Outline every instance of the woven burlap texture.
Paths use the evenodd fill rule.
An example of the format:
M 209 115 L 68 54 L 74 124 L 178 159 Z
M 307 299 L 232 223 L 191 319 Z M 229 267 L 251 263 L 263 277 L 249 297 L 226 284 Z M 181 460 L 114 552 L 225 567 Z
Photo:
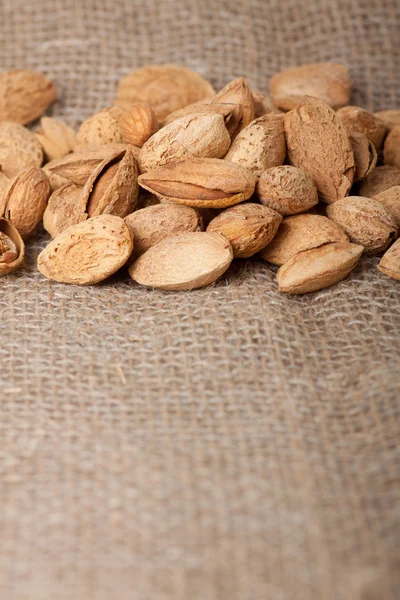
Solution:
M 5 600 L 393 600 L 399 599 L 400 486 L 399 433 L 399 284 L 376 272 L 377 258 L 364 259 L 348 279 L 333 288 L 297 298 L 278 294 L 273 271 L 259 260 L 242 261 L 212 288 L 185 293 L 163 293 L 138 287 L 123 274 L 89 289 L 62 285 L 43 279 L 35 269 L 36 256 L 48 239 L 44 234 L 28 245 L 25 268 L 0 280 L 1 343 L 0 355 L 0 599 Z M 354 102 L 376 110 L 400 106 L 400 5 L 392 0 L 220 0 L 132 1 L 124 0 L 2 0 L 0 69 L 26 67 L 43 71 L 56 81 L 60 99 L 50 112 L 74 125 L 112 101 L 119 77 L 146 63 L 173 62 L 198 70 L 219 88 L 235 77 L 245 74 L 252 85 L 267 91 L 269 77 L 279 69 L 299 63 L 333 59 L 350 65 L 354 82 Z

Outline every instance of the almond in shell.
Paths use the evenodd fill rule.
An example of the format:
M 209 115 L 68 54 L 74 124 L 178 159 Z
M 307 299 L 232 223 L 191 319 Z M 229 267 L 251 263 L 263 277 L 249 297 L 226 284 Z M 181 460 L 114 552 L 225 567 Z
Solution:
M 351 144 L 354 156 L 355 166 L 354 183 L 364 179 L 370 175 L 376 165 L 378 156 L 374 144 L 369 140 L 365 134 L 354 132 L 349 134 Z
M 339 116 L 349 133 L 364 133 L 367 137 L 374 145 L 378 149 L 382 146 L 383 140 L 387 132 L 387 128 L 384 122 L 378 117 L 372 113 L 364 109 L 357 106 L 344 106 L 338 110 L 336 114 Z
M 279 114 L 281 112 L 275 105 L 272 99 L 269 95 L 257 90 L 252 89 L 251 92 L 254 104 L 255 118 L 259 118 L 260 117 L 268 114 L 275 113 Z
M 126 111 L 120 107 L 112 106 L 104 109 L 96 113 L 82 123 L 76 135 L 74 147 L 74 151 L 80 152 L 88 149 L 92 150 L 106 144 L 124 143 L 124 141 L 121 124 L 121 120 Z
M 240 120 L 236 124 L 235 131 L 233 137 L 238 133 L 252 121 L 254 120 L 255 116 L 254 103 L 251 91 L 245 78 L 241 77 L 230 82 L 221 90 L 215 95 L 210 104 L 219 103 L 227 103 L 239 105 L 242 109 Z
M 385 124 L 388 130 L 390 130 L 397 126 L 400 126 L 400 109 L 390 109 L 388 110 L 383 110 L 375 113 L 375 116 L 381 119 Z
M 49 117 L 42 117 L 40 122 L 41 128 L 35 132 L 36 136 L 41 144 L 46 160 L 49 161 L 63 157 L 69 153 L 72 152 L 75 140 L 76 133 L 73 129 L 63 122 Z
M 56 98 L 56 87 L 48 78 L 41 73 L 34 71 L 22 69 L 17 69 L 0 73 L 0 121 L 11 121 L 23 124 L 29 123 L 40 117 L 43 113 Z
M 400 228 L 400 185 L 394 186 L 374 196 L 374 199 L 378 201 L 384 205 L 394 217 L 397 224 L 398 228 Z
M 381 272 L 390 277 L 397 280 L 400 280 L 400 240 L 397 240 L 385 253 L 381 259 L 377 267 Z
M 301 170 L 290 165 L 282 165 L 265 170 L 261 175 L 257 185 L 257 194 L 262 204 L 271 208 L 282 215 L 287 215 L 299 213 L 307 210 L 318 204 L 318 195 L 316 186 L 311 177 Z
M 241 106 L 237 104 L 225 103 L 212 103 L 214 104 L 202 103 L 200 104 L 196 103 L 194 105 L 190 105 L 174 112 L 167 116 L 163 122 L 163 126 L 167 125 L 173 121 L 188 116 L 197 116 L 215 114 L 223 115 L 225 125 L 232 139 L 237 134 L 239 125 L 242 120 L 243 110 Z
M 24 243 L 18 231 L 12 223 L 12 222 L 0 217 L 0 277 L 9 273 L 17 269 L 23 262 L 25 251 Z
M 400 168 L 400 126 L 396 126 L 391 130 L 386 138 L 384 145 L 384 163 L 389 165 L 393 165 Z
M 2 172 L 9 178 L 15 177 L 21 171 L 31 166 L 40 167 L 43 161 L 43 151 L 40 143 L 34 134 L 22 125 L 18 123 L 4 121 L 0 123 L 0 164 Z
M 373 198 L 378 194 L 394 186 L 400 185 L 400 168 L 392 165 L 377 166 L 368 177 L 360 183 L 359 194 L 364 197 L 369 197 Z
M 159 130 L 159 123 L 156 115 L 149 104 L 141 103 L 136 103 L 121 117 L 120 124 L 122 132 L 122 137 L 124 142 L 141 148 L 150 137 Z

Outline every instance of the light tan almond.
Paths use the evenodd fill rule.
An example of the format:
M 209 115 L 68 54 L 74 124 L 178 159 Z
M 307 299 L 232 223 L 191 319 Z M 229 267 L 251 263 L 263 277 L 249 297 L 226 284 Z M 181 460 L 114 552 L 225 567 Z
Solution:
M 21 236 L 24 240 L 28 239 L 38 228 L 41 222 L 51 190 L 49 181 L 46 175 L 42 169 L 35 167 L 31 167 L 17 175 L 11 182 L 3 198 L 2 205 L 0 209 L 0 215 L 11 221 L 18 230 Z
M 386 138 L 384 145 L 384 163 L 386 164 L 395 166 L 400 168 L 400 126 L 396 126 L 391 130 Z
M 261 175 L 256 188 L 257 194 L 262 204 L 271 208 L 282 215 L 288 215 L 303 212 L 315 206 L 318 202 L 318 195 L 316 186 L 311 177 L 301 170 L 290 165 L 282 165 L 265 170 Z
M 279 114 L 281 112 L 275 105 L 272 99 L 269 95 L 257 90 L 252 89 L 251 92 L 254 104 L 255 118 L 259 118 L 260 117 L 268 114 L 275 113 Z
M 53 103 L 56 98 L 56 89 L 53 83 L 45 76 L 41 73 L 28 70 L 18 69 L 0 73 L 0 121 L 12 121 L 22 124 L 26 124 L 35 120 Z
M 291 164 L 305 171 L 315 182 L 320 196 L 323 201 L 329 204 L 333 203 L 347 195 L 352 185 L 355 169 L 354 157 L 348 134 L 342 122 L 335 112 L 324 102 L 316 98 L 307 97 L 303 105 L 285 114 L 284 119 L 288 154 Z
M 41 167 L 43 160 L 43 152 L 40 144 L 35 135 L 23 126 L 18 123 L 4 121 L 0 123 L 0 167 L 2 171 L 7 177 L 12 178 L 16 176 L 19 172 L 29 167 L 34 166 Z
M 141 148 L 150 137 L 159 130 L 159 123 L 155 113 L 149 104 L 143 103 L 137 103 L 132 105 L 130 109 L 122 116 L 120 121 L 123 141 L 138 147 Z
M 286 154 L 286 144 L 283 123 L 283 117 L 278 114 L 267 114 L 253 121 L 243 129 L 241 131 L 234 140 L 228 152 L 225 157 L 226 160 L 239 164 L 248 169 L 258 176 L 266 169 L 274 166 L 283 164 Z
M 49 279 L 64 283 L 79 285 L 90 285 L 102 281 L 114 273 L 125 264 L 131 254 L 133 247 L 133 240 L 132 235 L 128 227 L 121 218 L 113 215 L 104 214 L 71 226 L 60 234 L 40 253 L 37 263 L 39 272 Z
M 375 113 L 375 116 L 383 120 L 388 130 L 390 130 L 395 127 L 400 125 L 400 109 L 394 109 L 392 110 L 386 110 L 380 111 Z
M 333 205 L 327 207 L 327 216 L 340 225 L 347 234 L 352 242 L 359 244 L 363 246 L 367 254 L 376 254 L 384 250 L 393 240 L 397 238 L 397 225 L 393 216 L 384 205 L 377 201 L 370 198 L 352 196 L 343 199 L 337 202 Z
M 384 205 L 394 217 L 398 228 L 400 228 L 400 185 L 396 185 L 374 196 L 374 199 L 378 201 Z
M 202 220 L 199 214 L 195 209 L 185 206 L 166 204 L 158 204 L 136 211 L 124 218 L 133 233 L 135 242 L 134 247 L 134 255 L 139 256 L 156 244 L 164 239 L 178 235 L 182 233 L 198 231 L 202 231 Z
M 360 196 L 373 198 L 378 194 L 394 186 L 400 185 L 400 168 L 392 165 L 377 166 L 368 177 L 360 183 L 359 192 Z
M 233 258 L 233 252 L 230 243 L 222 236 L 216 233 L 202 232 L 190 232 L 167 238 L 153 246 L 138 258 L 129 269 L 129 273 L 133 280 L 142 285 L 167 290 L 190 290 L 206 286 L 216 281 L 229 267 Z
M 344 243 L 349 241 L 348 237 L 339 225 L 324 216 L 315 214 L 299 214 L 293 216 L 285 217 L 280 225 L 276 235 L 273 239 L 260 253 L 262 258 L 271 263 L 279 266 L 285 263 L 295 255 L 301 252 L 322 246 L 329 243 L 336 242 Z
M 43 225 L 46 231 L 54 238 L 70 226 L 86 220 L 88 216 L 86 211 L 87 199 L 82 196 L 82 186 L 73 183 L 69 183 L 60 187 L 53 191 L 50 197 L 45 211 L 43 217 Z
M 270 209 L 259 204 L 251 203 L 247 203 L 234 206 L 223 211 L 208 224 L 207 231 L 221 234 L 232 244 L 233 252 L 235 258 L 246 258 L 252 256 L 261 250 L 272 240 L 276 233 L 282 218 L 278 213 Z
M 120 80 L 115 103 L 128 109 L 134 103 L 140 102 L 147 103 L 152 107 L 160 122 L 170 113 L 199 100 L 214 95 L 214 90 L 210 83 L 203 79 L 199 74 L 181 66 L 167 65 L 155 65 L 143 67 L 135 70 Z
M 211 104 L 218 103 L 227 103 L 240 105 L 242 109 L 242 113 L 240 121 L 236 125 L 236 131 L 233 136 L 234 137 L 242 129 L 248 125 L 255 117 L 254 103 L 252 94 L 246 79 L 242 77 L 230 82 L 219 92 L 212 99 Z
M 349 72 L 348 68 L 342 65 L 334 63 L 314 63 L 286 69 L 273 76 L 270 82 L 269 90 L 275 105 L 282 110 L 290 110 L 297 107 L 303 103 L 305 96 L 311 96 L 319 98 L 330 106 L 336 109 L 349 103 L 350 83 Z
M 234 205 L 250 198 L 254 191 L 256 180 L 255 175 L 239 165 L 224 160 L 211 158 L 194 158 L 176 163 L 170 163 L 154 169 L 144 174 L 139 177 L 139 185 L 160 197 L 174 203 L 183 204 L 194 207 L 213 208 L 222 208 Z
M 215 114 L 219 114 L 223 116 L 225 125 L 231 137 L 231 138 L 235 137 L 240 127 L 243 115 L 243 110 L 240 104 L 220 103 L 215 103 L 211 104 L 205 103 L 196 103 L 175 111 L 166 117 L 162 124 L 164 126 L 169 124 L 178 119 L 189 116 L 197 116 Z
M 381 272 L 390 277 L 397 280 L 400 280 L 400 240 L 397 240 L 385 253 L 381 259 L 377 267 Z
M 353 132 L 349 134 L 351 144 L 354 156 L 355 164 L 355 168 L 354 183 L 364 179 L 369 176 L 375 167 L 377 162 L 377 158 L 378 158 L 376 149 L 373 143 L 369 140 L 365 134 Z
M 371 112 L 357 106 L 344 106 L 338 110 L 336 114 L 340 117 L 346 128 L 349 133 L 364 133 L 367 137 L 375 146 L 377 150 L 382 146 L 383 140 L 387 131 L 387 128 L 384 122 Z
M 80 152 L 88 150 L 94 150 L 100 146 L 107 144 L 124 143 L 121 125 L 121 118 L 125 115 L 126 111 L 120 107 L 112 106 L 104 109 L 94 114 L 82 123 L 76 135 L 74 147 L 74 152 Z
M 334 242 L 296 254 L 277 271 L 277 279 L 279 291 L 294 294 L 313 292 L 330 286 L 344 279 L 357 264 L 363 252 L 363 246 L 354 244 Z
M 9 221 L 0 217 L 0 277 L 9 273 L 17 269 L 22 263 L 24 259 L 25 249 L 24 243 L 19 233 L 13 224 Z
M 75 140 L 76 133 L 73 129 L 63 122 L 49 117 L 42 117 L 40 124 L 41 124 L 41 128 L 35 132 L 36 136 L 41 144 L 46 160 L 49 161 L 63 157 L 69 153 L 72 152 Z
M 6 192 L 11 181 L 6 175 L 0 171 L 0 207 L 2 204 L 2 200 Z
M 228 150 L 231 142 L 230 136 L 225 126 L 223 116 L 216 114 L 208 114 L 210 115 L 190 116 L 175 120 L 155 134 L 144 144 L 139 154 L 138 161 L 139 168 L 141 173 L 147 172 L 155 167 L 193 157 L 204 158 L 222 158 Z

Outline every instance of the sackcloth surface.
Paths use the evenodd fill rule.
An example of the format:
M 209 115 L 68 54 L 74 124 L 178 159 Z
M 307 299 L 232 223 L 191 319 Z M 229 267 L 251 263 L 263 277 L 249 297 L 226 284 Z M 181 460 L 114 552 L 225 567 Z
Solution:
M 64 286 L 44 279 L 35 269 L 36 256 L 48 239 L 43 233 L 28 245 L 25 268 L 0 280 L 0 600 L 398 600 L 400 596 L 399 324 L 399 284 L 376 271 L 377 258 L 364 258 L 348 279 L 335 287 L 302 297 L 279 295 L 273 271 L 259 259 L 243 261 L 211 288 L 185 293 L 163 293 L 138 287 L 123 274 L 95 287 Z M 0 70 L 22 67 L 43 71 L 57 83 L 60 99 L 49 112 L 75 126 L 95 111 L 111 103 L 119 78 L 134 68 L 150 63 L 179 63 L 200 72 L 219 88 L 237 76 L 246 75 L 251 85 L 267 92 L 269 77 L 282 67 L 332 59 L 350 66 L 354 83 L 353 102 L 374 110 L 400 106 L 400 5 L 398 0 L 230 0 L 137 0 L 2 0 Z

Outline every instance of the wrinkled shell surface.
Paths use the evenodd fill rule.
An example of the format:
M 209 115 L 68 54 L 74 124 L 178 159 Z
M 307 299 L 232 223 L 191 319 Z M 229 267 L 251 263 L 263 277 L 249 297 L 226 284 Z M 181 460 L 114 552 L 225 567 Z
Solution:
M 24 243 L 19 233 L 13 224 L 9 221 L 0 217 L 0 277 L 9 273 L 17 269 L 22 263 L 24 259 L 25 249 Z
M 235 130 L 233 137 L 242 129 L 255 119 L 254 103 L 252 93 L 245 78 L 241 77 L 230 82 L 213 98 L 211 103 L 228 103 L 240 105 L 242 109 L 240 120 L 236 123 Z
M 0 123 L 0 163 L 2 172 L 9 178 L 15 177 L 21 171 L 31 166 L 41 167 L 43 160 L 43 152 L 40 143 L 34 134 L 23 126 L 18 123 L 4 121 Z
M 392 165 L 377 166 L 373 171 L 360 185 L 359 192 L 360 196 L 373 198 L 378 194 L 394 186 L 400 185 L 400 168 Z
M 220 234 L 205 232 L 191 232 L 168 238 L 153 246 L 143 254 L 138 259 L 129 269 L 130 276 L 139 284 L 166 290 L 190 290 L 206 286 L 217 280 L 229 267 L 233 258 L 233 252 L 230 243 Z
M 400 240 L 397 240 L 385 253 L 379 263 L 377 268 L 383 273 L 388 276 L 396 280 L 400 280 Z
M 82 123 L 76 135 L 74 149 L 77 153 L 89 149 L 93 150 L 98 147 L 107 144 L 123 143 L 123 137 L 121 125 L 121 119 L 125 114 L 126 111 L 119 107 L 113 106 L 104 109 L 96 113 Z
M 279 291 L 294 294 L 312 292 L 332 285 L 344 279 L 357 264 L 363 251 L 363 247 L 355 244 L 334 242 L 296 254 L 277 271 L 277 280 L 279 287 Z
M 69 183 L 54 190 L 50 197 L 45 211 L 43 217 L 43 224 L 45 229 L 53 238 L 72 225 L 76 224 L 87 219 L 86 206 L 86 200 L 82 194 L 82 186 L 73 183 Z
M 349 133 L 364 133 L 370 141 L 375 145 L 376 149 L 380 148 L 387 130 L 385 123 L 374 114 L 357 106 L 344 106 L 338 110 L 336 114 L 340 117 L 346 128 Z
M 397 224 L 392 214 L 387 210 L 385 206 L 376 200 L 370 198 L 358 197 L 354 196 L 345 198 L 332 205 L 327 207 L 327 215 L 342 227 L 349 237 L 352 242 L 362 245 L 368 254 L 375 254 L 384 250 L 393 240 L 397 238 Z
M 202 220 L 198 212 L 191 207 L 168 204 L 159 204 L 136 211 L 125 218 L 125 222 L 130 228 L 134 236 L 134 255 L 140 255 L 159 242 L 167 238 L 178 235 L 182 233 L 198 231 L 202 231 Z
M 0 73 L 0 121 L 11 121 L 23 124 L 29 123 L 40 117 L 50 104 L 52 104 L 56 98 L 56 89 L 53 83 L 45 76 L 41 73 L 34 71 L 18 69 Z
M 238 122 L 241 122 L 243 111 L 240 105 L 227 103 L 222 104 L 218 103 L 212 104 L 197 104 L 191 105 L 173 112 L 163 121 L 163 127 L 178 119 L 189 116 L 197 116 L 215 114 L 219 114 L 223 116 L 225 125 L 231 137 L 233 137 L 237 132 Z
M 156 115 L 150 105 L 141 103 L 135 103 L 121 118 L 120 124 L 121 128 L 123 141 L 130 144 L 140 147 L 155 133 L 159 130 L 159 123 Z
M 354 156 L 355 164 L 355 169 L 354 182 L 357 182 L 368 177 L 375 167 L 377 162 L 378 155 L 374 144 L 369 140 L 365 134 L 361 133 L 354 133 L 356 132 L 350 134 L 350 140 Z
M 318 99 L 309 97 L 302 106 L 285 114 L 284 119 L 288 154 L 290 162 L 310 175 L 316 184 L 320 196 L 323 201 L 329 204 L 333 203 L 347 195 L 353 182 L 355 168 L 354 157 L 348 134 L 342 122 L 334 111 L 325 103 Z
M 349 70 L 342 65 L 333 63 L 313 63 L 315 64 L 304 65 L 287 69 L 273 76 L 270 82 L 270 93 L 275 104 L 279 108 L 283 110 L 290 110 L 302 104 L 305 96 L 311 96 L 319 98 L 335 109 L 345 105 L 349 102 L 350 85 Z
M 393 109 L 391 110 L 386 110 L 380 111 L 375 113 L 375 116 L 383 120 L 386 126 L 389 130 L 397 126 L 400 126 L 400 109 Z
M 70 227 L 54 239 L 40 254 L 38 258 L 38 269 L 43 276 L 59 282 L 80 285 L 86 285 L 98 283 L 114 273 L 125 264 L 131 254 L 133 246 L 132 234 L 127 226 L 121 218 L 111 215 L 101 215 Z
M 264 170 L 274 166 L 283 164 L 286 154 L 286 144 L 283 123 L 283 119 L 281 115 L 270 114 L 261 117 L 253 121 L 238 134 L 225 157 L 226 160 L 237 163 L 250 170 L 257 175 L 260 175 Z
M 267 114 L 274 113 L 279 113 L 281 112 L 275 105 L 272 99 L 269 95 L 257 90 L 252 89 L 251 92 L 253 100 L 254 106 L 255 118 L 258 118 Z
M 270 244 L 260 253 L 262 258 L 267 261 L 277 265 L 281 265 L 285 263 L 298 253 L 307 250 L 313 249 L 332 242 L 340 242 L 344 243 L 349 241 L 348 237 L 338 224 L 324 216 L 313 214 L 301 214 L 292 216 L 285 217 L 280 225 L 277 233 Z
M 239 203 L 249 198 L 254 191 L 256 180 L 255 175 L 239 165 L 224 160 L 209 158 L 195 158 L 176 163 L 170 163 L 154 169 L 139 177 L 139 184 L 149 191 L 169 201 L 194 207 L 215 208 L 222 208 Z
M 166 65 L 154 65 L 141 68 L 135 70 L 120 80 L 115 103 L 129 109 L 131 104 L 139 102 L 147 103 L 152 107 L 161 122 L 168 114 L 192 103 L 214 95 L 215 91 L 209 82 L 204 79 L 198 74 L 186 68 L 168 64 Z
M 267 245 L 275 235 L 282 219 L 281 215 L 270 209 L 261 205 L 253 203 L 247 203 L 228 208 L 222 212 L 210 222 L 207 228 L 208 232 L 221 233 L 231 244 L 233 249 L 234 257 L 241 258 L 246 258 L 254 255 Z
M 224 156 L 230 147 L 231 139 L 225 126 L 223 116 L 216 114 L 184 117 L 174 121 L 152 136 L 144 145 L 139 154 L 138 163 L 141 174 L 158 166 L 192 157 L 207 158 L 220 158 Z
M 309 209 L 318 203 L 318 195 L 316 186 L 311 177 L 300 169 L 289 165 L 284 165 L 268 169 L 262 173 L 257 185 L 257 193 L 261 203 L 273 209 L 282 215 L 287 215 L 299 213 Z
M 384 163 L 389 165 L 393 165 L 400 168 L 400 125 L 392 129 L 388 135 L 385 141 L 384 146 Z
M 389 211 L 393 216 L 397 224 L 398 228 L 400 228 L 400 185 L 388 189 L 374 196 L 374 199 L 382 203 Z
M 36 136 L 40 143 L 47 161 L 49 161 L 63 157 L 73 150 L 76 134 L 73 129 L 63 122 L 49 117 L 43 117 L 40 122 L 41 126 L 40 130 L 35 132 Z

